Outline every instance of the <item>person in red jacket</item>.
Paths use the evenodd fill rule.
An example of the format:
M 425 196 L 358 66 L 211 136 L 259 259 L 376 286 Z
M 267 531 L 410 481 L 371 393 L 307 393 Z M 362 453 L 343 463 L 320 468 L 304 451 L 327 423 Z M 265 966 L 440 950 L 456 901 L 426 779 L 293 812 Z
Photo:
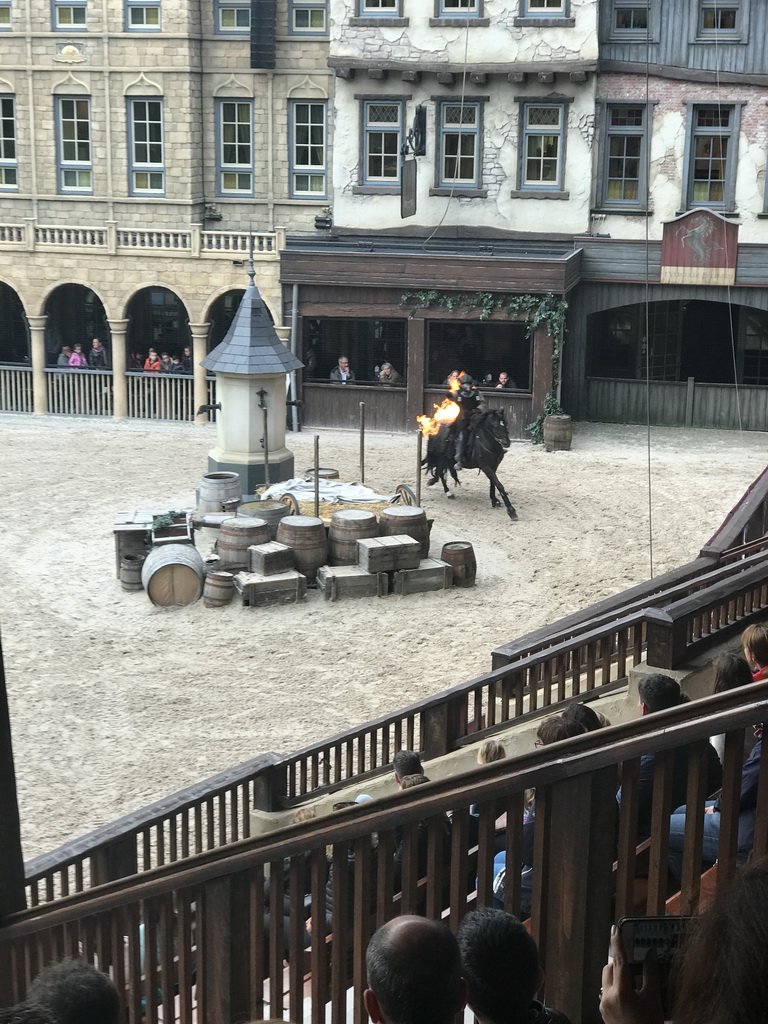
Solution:
M 144 372 L 155 373 L 159 373 L 161 369 L 161 363 L 156 351 L 150 347 L 147 359 L 145 360 L 143 368 Z

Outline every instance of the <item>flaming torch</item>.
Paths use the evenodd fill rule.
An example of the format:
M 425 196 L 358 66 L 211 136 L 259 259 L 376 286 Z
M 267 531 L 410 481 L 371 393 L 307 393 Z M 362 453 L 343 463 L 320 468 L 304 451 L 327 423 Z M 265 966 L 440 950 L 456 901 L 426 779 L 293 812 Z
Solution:
M 423 437 L 427 438 L 436 435 L 443 424 L 452 424 L 458 416 L 460 411 L 459 405 L 447 397 L 440 405 L 434 405 L 434 415 L 430 417 L 423 415 L 416 417 L 422 432 Z M 460 386 L 459 379 L 465 371 L 460 373 L 450 374 L 448 382 L 448 388 L 451 393 L 458 391 Z

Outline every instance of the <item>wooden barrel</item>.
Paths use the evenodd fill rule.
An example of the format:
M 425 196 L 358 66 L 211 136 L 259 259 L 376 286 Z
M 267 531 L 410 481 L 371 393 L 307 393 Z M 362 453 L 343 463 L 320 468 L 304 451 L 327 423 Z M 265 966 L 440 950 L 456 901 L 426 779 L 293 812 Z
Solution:
M 571 451 L 573 431 L 571 415 L 548 415 L 543 422 L 543 434 L 544 446 L 547 451 Z
M 453 575 L 453 586 L 458 587 L 471 587 L 475 585 L 477 568 L 475 554 L 471 543 L 463 541 L 444 543 L 441 555 L 442 560 L 451 566 Z
M 242 499 L 242 492 L 240 478 L 237 473 L 221 471 L 207 474 L 203 476 L 199 490 L 198 501 L 198 510 L 202 513 L 208 512 L 218 513 L 223 511 L 223 503 L 235 500 L 239 503 Z
M 329 552 L 331 565 L 357 565 L 357 540 L 379 536 L 379 526 L 375 512 L 359 509 L 342 509 L 332 513 L 329 531 Z
M 194 546 L 187 544 L 166 544 L 152 548 L 142 566 L 141 581 L 153 604 L 161 606 L 185 606 L 193 603 L 201 597 L 203 588 L 204 570 L 203 558 Z
M 249 563 L 248 548 L 252 545 L 267 543 L 271 539 L 268 524 L 262 519 L 254 517 L 234 517 L 224 521 L 220 528 L 217 546 L 217 551 L 222 568 L 230 566 L 247 568 Z
M 403 506 L 395 505 L 380 512 L 380 532 L 382 536 L 406 535 L 418 540 L 421 546 L 421 559 L 427 558 L 429 553 L 431 522 L 427 521 L 426 513 L 423 509 L 415 506 Z
M 328 562 L 328 542 L 324 525 L 321 519 L 308 516 L 286 516 L 280 523 L 277 529 L 277 541 L 294 550 L 296 569 L 311 581 L 315 580 L 318 568 Z
M 332 468 L 318 468 L 318 479 L 324 480 L 339 479 L 339 470 Z M 305 479 L 313 479 L 315 472 L 314 467 L 310 468 L 311 469 L 306 470 L 304 475 Z
M 139 591 L 143 589 L 141 575 L 146 555 L 142 554 L 129 554 L 121 556 L 120 567 L 120 581 L 123 590 L 130 591 Z
M 256 517 L 266 522 L 268 526 L 271 540 L 275 540 L 279 523 L 282 519 L 290 514 L 290 507 L 280 500 L 266 500 L 250 502 L 241 504 L 237 513 L 238 517 Z
M 234 574 L 226 571 L 212 571 L 206 576 L 203 591 L 203 600 L 206 607 L 221 607 L 231 602 L 234 594 Z

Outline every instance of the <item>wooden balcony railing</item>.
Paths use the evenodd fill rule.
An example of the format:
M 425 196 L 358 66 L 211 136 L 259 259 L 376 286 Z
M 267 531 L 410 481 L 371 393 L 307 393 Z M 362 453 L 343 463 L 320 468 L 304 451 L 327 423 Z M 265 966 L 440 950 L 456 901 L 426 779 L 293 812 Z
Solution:
M 194 383 L 191 375 L 146 374 L 139 372 L 126 374 L 128 386 L 128 411 L 131 418 L 189 421 L 194 420 Z
M 86 416 L 111 416 L 113 411 L 112 402 L 112 372 L 107 370 L 65 369 L 46 369 L 48 407 L 49 413 Z
M 124 996 L 129 1024 L 152 1024 L 173 1014 L 181 1024 L 288 1017 L 318 1024 L 347 1022 L 348 991 L 354 989 L 352 1019 L 363 1024 L 364 952 L 373 929 L 397 913 L 420 912 L 456 927 L 469 908 L 491 902 L 497 816 L 507 813 L 503 836 L 508 880 L 503 903 L 510 912 L 522 911 L 520 879 L 524 789 L 536 787 L 531 925 L 547 976 L 546 999 L 579 1024 L 598 1024 L 597 998 L 611 921 L 625 913 L 662 913 L 670 890 L 666 873 L 674 750 L 688 748 L 688 814 L 681 904 L 687 912 L 697 910 L 702 845 L 700 824 L 706 795 L 704 743 L 710 734 L 727 733 L 717 887 L 727 883 L 736 867 L 739 781 L 745 728 L 768 717 L 768 683 L 764 682 L 543 748 L 423 787 L 389 796 L 258 839 L 250 839 L 10 916 L 0 930 L 0 998 L 6 1006 L 22 999 L 33 976 L 53 957 L 76 952 L 110 973 Z M 636 884 L 634 855 L 638 822 L 637 777 L 640 756 L 656 751 L 657 763 L 652 808 L 650 868 L 647 881 Z M 758 780 L 755 851 L 768 853 L 768 769 Z M 403 837 L 402 880 L 394 882 L 393 851 Z M 305 934 L 304 894 L 310 893 L 311 941 Z M 620 764 L 624 789 L 620 810 L 615 800 Z M 332 907 L 326 905 L 329 846 Z
M 0 412 L 10 412 L 31 413 L 33 409 L 33 390 L 32 369 L 28 366 L 22 366 L 0 365 Z

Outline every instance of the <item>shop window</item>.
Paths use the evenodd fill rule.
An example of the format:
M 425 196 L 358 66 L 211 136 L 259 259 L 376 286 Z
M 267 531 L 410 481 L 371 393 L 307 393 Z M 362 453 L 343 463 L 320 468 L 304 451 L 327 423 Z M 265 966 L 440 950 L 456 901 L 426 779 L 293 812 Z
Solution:
M 305 365 L 304 378 L 308 382 L 329 383 L 331 371 L 338 365 L 339 356 L 348 356 L 350 369 L 354 374 L 354 383 L 366 385 L 378 384 L 378 372 L 383 362 L 389 362 L 401 379 L 396 386 L 405 386 L 407 360 L 406 333 L 407 321 L 399 319 L 337 318 L 304 318 L 303 361 Z
M 526 325 L 519 323 L 488 323 L 476 321 L 427 321 L 427 387 L 442 387 L 451 371 L 463 371 L 471 375 L 480 386 L 492 386 L 501 371 L 507 372 L 517 390 L 529 391 L 531 387 L 532 341 L 526 335 Z

